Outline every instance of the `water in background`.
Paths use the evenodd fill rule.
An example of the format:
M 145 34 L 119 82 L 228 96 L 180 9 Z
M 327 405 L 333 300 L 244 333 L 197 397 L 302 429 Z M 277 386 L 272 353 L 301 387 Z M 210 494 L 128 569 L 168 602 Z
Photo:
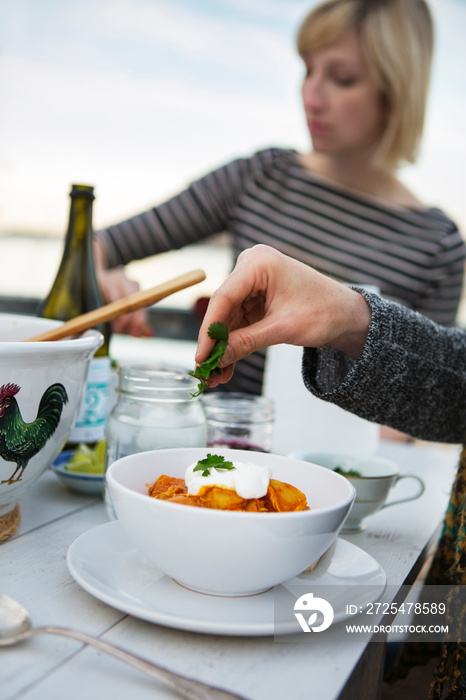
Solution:
M 159 302 L 160 306 L 190 309 L 198 297 L 209 296 L 218 287 L 229 273 L 232 265 L 232 254 L 230 249 L 224 242 L 217 244 L 197 244 L 132 263 L 127 266 L 128 276 L 136 280 L 142 288 L 149 288 L 192 269 L 204 269 L 207 279 L 201 283 Z M 0 257 L 2 268 L 0 279 L 0 296 L 8 296 L 41 299 L 47 294 L 55 277 L 63 251 L 63 239 L 36 235 L 7 234 L 0 236 Z
M 129 276 L 138 281 L 141 287 L 146 289 L 190 270 L 199 268 L 205 270 L 207 278 L 204 282 L 157 303 L 166 308 L 190 309 L 198 297 L 209 296 L 219 286 L 231 270 L 233 262 L 232 253 L 226 237 L 221 237 L 219 243 L 201 243 L 132 263 L 127 266 Z M 0 278 L 0 296 L 14 296 L 42 299 L 48 291 L 55 277 L 63 250 L 63 240 L 59 238 L 21 234 L 2 234 L 0 238 L 0 259 L 2 267 Z M 466 288 L 460 306 L 457 323 L 462 328 L 466 328 Z

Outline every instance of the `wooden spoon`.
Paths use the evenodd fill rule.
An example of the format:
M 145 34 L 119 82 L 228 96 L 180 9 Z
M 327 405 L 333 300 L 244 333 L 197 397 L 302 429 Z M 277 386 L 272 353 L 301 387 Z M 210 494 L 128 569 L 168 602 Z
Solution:
M 150 305 L 176 292 L 203 281 L 206 277 L 203 270 L 193 270 L 147 290 L 139 291 L 70 320 L 55 328 L 30 338 L 27 342 L 47 341 L 58 340 L 76 334 L 127 313 Z

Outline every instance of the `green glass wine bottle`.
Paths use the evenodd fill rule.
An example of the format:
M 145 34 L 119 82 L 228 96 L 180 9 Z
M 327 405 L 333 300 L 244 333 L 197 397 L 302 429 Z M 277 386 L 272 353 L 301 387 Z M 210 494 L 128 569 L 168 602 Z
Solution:
M 94 193 L 92 186 L 73 184 L 70 195 L 71 199 L 68 229 L 66 235 L 62 259 L 54 282 L 48 295 L 38 308 L 37 314 L 43 317 L 65 321 L 92 310 L 103 304 L 99 289 L 94 266 L 92 212 Z M 96 328 L 103 334 L 104 340 L 103 344 L 96 352 L 91 362 L 86 386 L 76 420 L 64 449 L 76 451 L 76 447 L 84 445 L 93 450 L 105 437 L 105 433 L 110 385 L 111 368 L 109 355 L 110 333 L 110 324 L 104 324 Z

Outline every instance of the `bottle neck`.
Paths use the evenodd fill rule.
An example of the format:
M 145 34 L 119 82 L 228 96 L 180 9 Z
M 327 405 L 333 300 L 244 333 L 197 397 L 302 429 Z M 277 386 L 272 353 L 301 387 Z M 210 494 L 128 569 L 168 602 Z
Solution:
M 47 297 L 38 309 L 38 315 L 65 321 L 102 306 L 102 299 L 97 281 L 94 262 L 92 212 L 94 198 L 93 187 L 84 185 L 73 185 L 70 194 L 71 201 L 68 227 L 65 239 L 63 254 L 55 280 Z M 97 329 L 103 333 L 105 341 L 101 348 L 96 352 L 96 356 L 108 356 L 111 330 L 109 324 L 104 324 Z
M 86 258 L 91 261 L 94 268 L 94 261 L 92 241 L 93 235 L 92 219 L 94 194 L 93 193 L 93 187 L 87 186 L 73 185 L 70 196 L 71 202 L 69 220 L 65 243 L 65 248 L 63 258 L 64 261 L 69 253 L 74 254 L 78 249 L 82 249 Z

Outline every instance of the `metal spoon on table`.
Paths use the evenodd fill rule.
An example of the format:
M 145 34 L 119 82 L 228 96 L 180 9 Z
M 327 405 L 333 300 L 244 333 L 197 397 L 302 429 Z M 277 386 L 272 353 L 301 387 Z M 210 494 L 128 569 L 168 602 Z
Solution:
M 13 646 L 26 640 L 32 636 L 44 633 L 59 635 L 71 638 L 94 647 L 144 672 L 178 692 L 181 696 L 190 700 L 247 700 L 243 697 L 202 683 L 177 674 L 130 653 L 118 647 L 84 633 L 61 627 L 47 626 L 32 628 L 30 618 L 25 608 L 19 603 L 7 595 L 0 593 L 0 647 Z

